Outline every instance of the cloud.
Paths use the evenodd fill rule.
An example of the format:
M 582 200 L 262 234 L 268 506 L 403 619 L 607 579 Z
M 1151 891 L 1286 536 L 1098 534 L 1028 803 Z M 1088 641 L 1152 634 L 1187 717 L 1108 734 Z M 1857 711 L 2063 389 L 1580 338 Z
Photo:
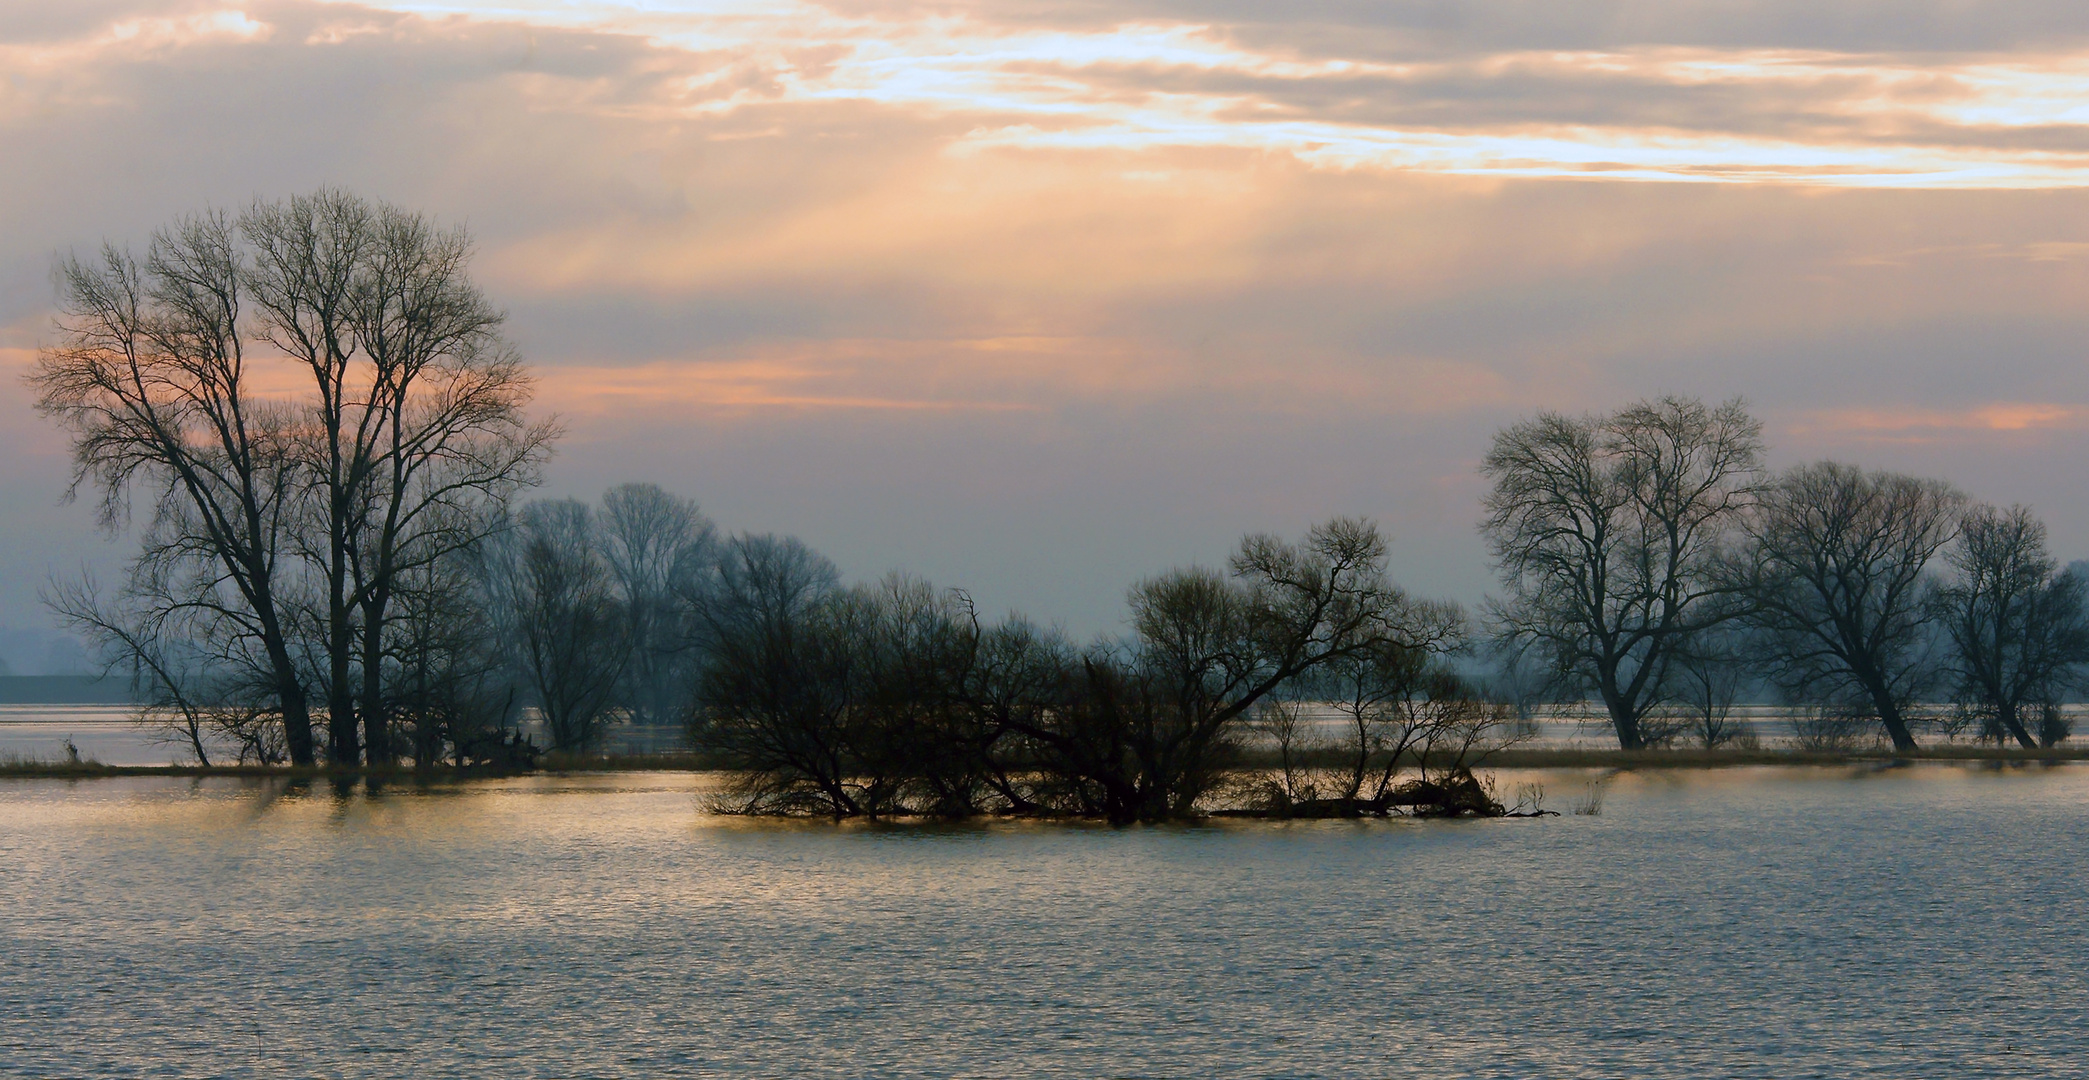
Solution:
M 1759 4 L 1759 18 L 1735 20 L 1729 7 L 1683 5 L 1666 15 L 1636 3 L 1603 6 L 1566 24 L 1518 4 L 1484 5 L 1448 21 L 1439 10 L 1393 5 L 1385 19 L 1340 18 L 1347 11 L 1309 9 L 1274 22 L 1223 4 L 1132 7 L 1103 22 L 1084 5 L 1036 6 L 723 5 L 678 13 L 622 3 L 486 4 L 471 0 L 417 0 L 397 6 L 419 13 L 638 35 L 673 57 L 647 110 L 685 119 L 771 105 L 849 102 L 977 119 L 949 148 L 1005 146 L 1107 149 L 1226 147 L 1287 154 L 1327 167 L 1698 182 L 1778 182 L 1844 186 L 2045 187 L 2083 184 L 2089 67 L 2061 44 L 2089 22 L 2055 7 L 2021 24 L 2047 31 L 2040 48 L 1985 23 L 1980 34 L 1952 37 L 1969 22 L 1955 7 L 1920 8 L 1906 18 L 1876 8 L 1828 33 L 1817 16 Z M 1390 56 L 1370 43 L 1388 32 L 1411 43 Z M 1928 34 L 1929 50 L 1914 47 L 1908 28 Z M 1520 18 L 1524 33 L 1498 32 Z
M 1967 441 L 1967 437 L 2001 433 L 2079 432 L 2089 429 L 2089 405 L 2048 402 L 1997 402 L 1956 410 L 1928 408 L 1853 408 L 1822 410 L 1804 415 L 1792 428 L 1795 433 L 1836 437 L 1857 441 L 1928 443 L 1944 440 Z

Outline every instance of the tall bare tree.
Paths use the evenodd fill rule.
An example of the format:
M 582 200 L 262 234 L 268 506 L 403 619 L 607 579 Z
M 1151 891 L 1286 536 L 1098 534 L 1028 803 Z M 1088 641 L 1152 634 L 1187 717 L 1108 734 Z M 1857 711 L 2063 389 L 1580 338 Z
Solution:
M 555 751 L 584 754 L 598 748 L 628 656 L 626 621 L 618 607 L 609 571 L 601 557 L 590 509 L 574 500 L 536 501 L 523 508 L 516 528 L 505 536 L 510 545 L 507 572 L 514 581 L 507 594 L 513 607 L 508 620 L 518 640 L 525 675 Z
M 126 522 L 133 490 L 145 491 L 153 502 L 155 522 L 145 565 L 183 564 L 197 576 L 181 602 L 221 624 L 219 637 L 249 642 L 262 665 L 293 763 L 310 766 L 315 760 L 306 680 L 301 672 L 285 598 L 293 572 L 290 528 L 296 505 L 295 413 L 259 392 L 242 327 L 245 300 L 243 258 L 233 222 L 220 213 L 187 218 L 155 234 L 143 261 L 110 245 L 95 263 L 69 257 L 59 264 L 61 343 L 42 352 L 30 377 L 42 410 L 74 434 L 73 494 L 90 485 L 100 490 L 102 526 L 113 534 Z
M 694 658 L 685 606 L 677 600 L 676 584 L 702 575 L 714 541 L 714 529 L 694 501 L 675 497 L 654 484 L 623 484 L 603 494 L 599 533 L 627 620 L 630 655 L 619 701 L 635 723 L 660 725 L 680 718 L 693 688 Z
M 328 760 L 340 766 L 359 761 L 353 674 L 355 632 L 350 553 L 365 510 L 364 502 L 383 422 L 383 406 L 368 389 L 354 385 L 352 374 L 357 347 L 351 320 L 354 281 L 368 244 L 368 210 L 358 199 L 323 191 L 277 204 L 256 203 L 239 221 L 240 230 L 252 245 L 252 259 L 242 259 L 241 275 L 262 314 L 253 327 L 260 340 L 306 367 L 318 393 L 301 428 L 302 519 L 296 534 L 304 557 L 317 566 L 322 587 L 316 619 L 321 636 L 322 682 L 327 706 Z
M 1950 668 L 1960 699 L 1978 710 L 1997 731 L 2029 749 L 2040 745 L 2023 720 L 2025 708 L 2057 703 L 2089 658 L 2089 606 L 2085 606 L 2085 582 L 2075 574 L 2061 572 L 2046 550 L 2046 527 L 2024 506 L 2003 510 L 1983 504 L 1963 515 L 1956 542 L 1944 554 L 1957 575 L 1934 593 L 1934 613 L 1952 641 Z
M 1688 637 L 1733 616 L 1732 594 L 1718 568 L 1739 520 L 1761 486 L 1761 428 L 1738 399 L 1714 408 L 1694 399 L 1670 397 L 1636 404 L 1608 416 L 1573 417 L 1548 412 L 1498 433 L 1481 471 L 1492 482 L 1482 526 L 1509 597 L 1491 608 L 1495 622 L 1514 645 L 1540 651 L 1561 674 L 1593 690 L 1603 703 L 1623 749 L 1646 746 L 1645 719 L 1663 702 L 1671 667 Z
M 1859 705 L 1876 715 L 1899 752 L 1917 749 L 1904 710 L 1929 680 L 1925 571 L 1932 557 L 1954 537 L 1966 499 L 1944 482 L 1821 462 L 1788 470 L 1765 494 L 1752 526 L 1752 550 L 1744 572 L 1751 599 L 1749 619 L 1759 628 L 1779 678 L 1796 694 L 1832 707 Z
M 477 541 L 476 525 L 498 519 L 479 511 L 534 483 L 557 429 L 524 418 L 532 382 L 499 332 L 503 316 L 468 279 L 469 237 L 462 229 L 440 230 L 421 215 L 336 190 L 251 207 L 240 226 L 255 253 L 250 274 L 263 338 L 306 368 L 315 394 L 306 450 L 314 540 L 310 551 L 323 581 L 331 753 L 335 761 L 356 761 L 359 740 L 370 764 L 388 762 L 393 755 L 385 696 L 389 619 L 401 576 L 421 570 Z

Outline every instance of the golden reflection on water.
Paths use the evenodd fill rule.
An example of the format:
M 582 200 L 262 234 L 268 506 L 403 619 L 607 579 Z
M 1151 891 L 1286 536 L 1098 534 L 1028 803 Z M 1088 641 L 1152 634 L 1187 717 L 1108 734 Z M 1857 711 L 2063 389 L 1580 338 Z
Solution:
M 1925 764 L 1905 768 L 1501 771 L 1497 790 L 1541 783 L 1554 809 L 1593 779 L 1608 790 L 1600 815 L 1506 821 L 1252 822 L 1121 829 L 1047 822 L 876 825 L 742 820 L 703 812 L 712 777 L 686 773 L 547 776 L 428 785 L 171 779 L 0 782 L 0 1075 L 102 1075 L 159 1069 L 185 1075 L 961 1075 L 1160 1075 L 2058 1075 L 2089 1052 L 2089 907 L 2079 869 L 2089 863 L 2089 767 L 2013 770 Z M 2036 1025 L 2000 1020 L 2036 1000 Z

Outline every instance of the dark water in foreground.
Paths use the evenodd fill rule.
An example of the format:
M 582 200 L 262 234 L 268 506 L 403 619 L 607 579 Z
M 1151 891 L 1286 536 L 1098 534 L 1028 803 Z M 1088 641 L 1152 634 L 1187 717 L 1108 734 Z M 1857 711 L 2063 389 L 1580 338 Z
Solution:
M 0 1076 L 1764 1076 L 2044 1076 L 2078 1074 L 2089 1053 L 2089 768 L 1994 772 L 1924 765 L 1882 773 L 1791 769 L 1626 775 L 1612 784 L 1602 815 L 1536 821 L 1250 824 L 1124 830 L 1044 825 L 880 829 L 723 821 L 698 814 L 698 776 L 523 780 L 345 798 L 215 781 L 0 781 Z M 1540 777 L 1561 809 L 1583 777 Z

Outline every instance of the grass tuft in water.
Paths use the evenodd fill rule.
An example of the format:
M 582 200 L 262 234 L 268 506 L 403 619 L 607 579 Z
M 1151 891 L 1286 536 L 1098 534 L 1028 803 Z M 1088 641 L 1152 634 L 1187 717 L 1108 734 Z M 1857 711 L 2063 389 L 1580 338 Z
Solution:
M 1571 813 L 1577 816 L 1600 816 L 1606 792 L 1606 780 L 1590 780 L 1581 798 L 1572 805 Z

